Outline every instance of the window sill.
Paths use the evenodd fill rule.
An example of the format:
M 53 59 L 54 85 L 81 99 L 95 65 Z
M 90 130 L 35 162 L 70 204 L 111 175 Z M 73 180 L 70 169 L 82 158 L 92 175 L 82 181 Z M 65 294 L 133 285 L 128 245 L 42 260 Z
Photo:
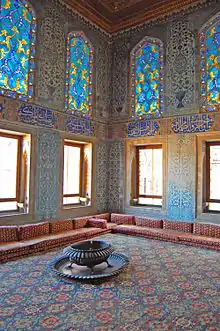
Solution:
M 28 213 L 21 212 L 17 211 L 9 211 L 5 212 L 0 212 L 0 218 L 9 217 L 14 217 L 22 215 L 28 215 Z
M 213 223 L 216 224 L 220 224 L 220 213 L 206 212 L 205 213 L 201 213 L 196 219 L 195 222 L 199 222 L 204 223 L 202 222 L 213 224 Z
M 82 208 L 89 208 L 91 207 L 91 203 L 90 205 L 85 205 L 77 204 L 75 205 L 64 205 L 62 206 L 62 210 L 68 210 Z
M 138 204 L 136 205 L 129 205 L 130 208 L 142 208 L 157 209 L 162 209 L 162 206 L 156 205 L 146 205 Z

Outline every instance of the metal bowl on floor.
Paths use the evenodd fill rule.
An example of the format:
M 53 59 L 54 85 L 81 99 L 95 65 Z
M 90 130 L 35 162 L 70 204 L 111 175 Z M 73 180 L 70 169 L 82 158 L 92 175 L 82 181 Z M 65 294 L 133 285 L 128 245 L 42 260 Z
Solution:
M 106 262 L 108 265 L 108 260 L 109 256 L 113 253 L 114 249 L 110 243 L 100 240 L 88 240 L 90 241 L 80 242 L 72 245 L 65 248 L 63 252 L 64 256 L 68 257 L 70 262 L 77 265 L 82 266 L 86 266 L 91 269 L 96 265 Z

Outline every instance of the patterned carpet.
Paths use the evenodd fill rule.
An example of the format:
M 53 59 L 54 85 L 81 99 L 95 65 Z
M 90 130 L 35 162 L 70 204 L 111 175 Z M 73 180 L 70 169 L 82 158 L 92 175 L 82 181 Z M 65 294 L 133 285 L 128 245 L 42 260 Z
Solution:
M 54 330 L 87 331 L 93 330 L 102 331 L 113 330 L 118 331 L 127 330 L 131 331 L 142 330 L 191 330 L 196 331 L 205 330 L 209 331 L 220 330 L 218 323 L 220 303 L 217 288 L 220 280 L 219 271 L 219 254 L 214 251 L 165 242 L 122 235 L 109 234 L 99 237 L 112 243 L 118 251 L 130 257 L 129 267 L 121 274 L 101 284 L 87 284 L 61 279 L 48 269 L 48 263 L 55 255 L 62 253 L 61 249 L 42 255 L 35 256 L 0 265 L 1 286 L 0 291 L 0 330 Z

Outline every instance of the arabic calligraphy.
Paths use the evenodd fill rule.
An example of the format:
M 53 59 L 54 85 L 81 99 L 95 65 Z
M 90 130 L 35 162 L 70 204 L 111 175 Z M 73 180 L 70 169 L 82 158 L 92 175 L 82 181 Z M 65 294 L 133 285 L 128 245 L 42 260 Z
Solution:
M 55 128 L 57 123 L 57 118 L 53 110 L 43 108 L 25 104 L 20 107 L 20 108 L 17 113 L 19 121 L 26 124 L 35 125 L 42 127 L 51 128 Z
M 148 120 L 144 121 L 141 121 L 131 122 L 127 124 L 127 137 L 134 138 L 132 137 L 149 136 L 153 136 L 160 133 L 159 132 L 160 126 L 158 121 L 155 121 Z
M 202 114 L 198 115 L 184 116 L 178 117 L 172 121 L 172 123 L 171 127 L 173 132 L 177 134 L 188 133 L 206 132 L 210 130 L 213 127 L 214 123 L 214 119 L 211 115 L 205 114 Z
M 67 121 L 66 124 L 66 130 L 72 133 L 79 135 L 90 136 L 94 136 L 95 132 L 95 129 L 92 123 L 92 121 L 83 119 L 82 118 L 78 118 L 71 116 L 70 116 Z

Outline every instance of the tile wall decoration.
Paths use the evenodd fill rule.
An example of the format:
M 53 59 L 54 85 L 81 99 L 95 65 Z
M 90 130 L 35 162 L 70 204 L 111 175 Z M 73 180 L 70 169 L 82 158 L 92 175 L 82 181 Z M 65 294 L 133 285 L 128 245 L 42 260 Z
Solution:
M 61 141 L 59 132 L 51 131 L 39 130 L 38 135 L 38 156 L 37 179 L 37 184 L 36 191 L 37 189 L 36 200 L 36 219 L 38 220 L 54 218 L 58 216 L 59 196 L 59 179 L 60 157 L 60 147 Z

